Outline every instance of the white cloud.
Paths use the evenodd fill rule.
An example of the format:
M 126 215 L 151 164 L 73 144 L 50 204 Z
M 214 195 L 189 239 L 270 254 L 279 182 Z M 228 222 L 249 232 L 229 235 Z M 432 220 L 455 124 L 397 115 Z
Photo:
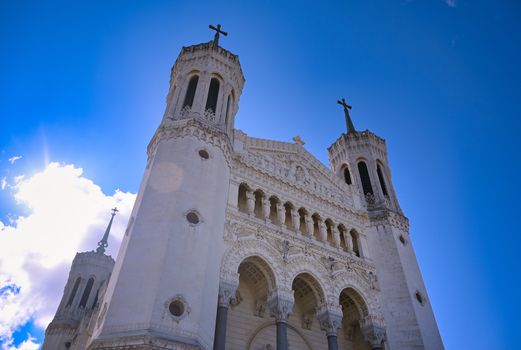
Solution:
M 14 156 L 8 159 L 8 161 L 12 164 L 13 164 L 18 160 L 22 159 L 22 156 Z
M 6 188 L 7 184 L 7 180 L 5 176 L 3 177 L 2 178 L 0 183 L 0 187 L 2 191 Z
M 17 346 L 13 345 L 13 342 L 11 338 L 8 342 L 2 344 L 2 350 L 37 350 L 39 349 L 41 344 L 37 343 L 35 338 L 33 337 L 29 334 L 27 334 L 27 339 L 25 340 Z
M 30 215 L 17 217 L 12 224 L 0 223 L 0 287 L 10 285 L 19 287 L 18 294 L 12 291 L 0 292 L 0 343 L 12 344 L 12 334 L 19 327 L 31 320 L 39 327 L 45 328 L 52 318 L 60 301 L 70 266 L 76 252 L 94 250 L 105 229 L 110 217 L 110 208 L 117 206 L 120 211 L 116 217 L 113 224 L 107 253 L 115 257 L 131 210 L 135 199 L 135 194 L 122 192 L 117 190 L 111 195 L 104 194 L 100 187 L 90 180 L 82 176 L 83 170 L 72 165 L 61 165 L 57 163 L 50 163 L 44 170 L 26 179 L 20 177 L 11 188 L 17 203 L 25 205 L 32 211 Z M 29 337 L 20 349 L 32 349 L 32 341 Z M 9 345 L 8 349 L 18 349 Z

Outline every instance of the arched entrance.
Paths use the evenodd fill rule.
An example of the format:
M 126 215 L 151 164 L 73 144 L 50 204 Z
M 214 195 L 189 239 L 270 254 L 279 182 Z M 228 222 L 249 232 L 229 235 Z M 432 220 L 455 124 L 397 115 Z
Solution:
M 262 337 L 255 336 L 264 325 L 268 324 L 272 324 L 272 328 L 275 329 L 275 323 L 274 319 L 270 317 L 267 305 L 268 294 L 275 288 L 275 276 L 272 267 L 262 257 L 256 256 L 250 256 L 241 262 L 238 269 L 239 277 L 239 285 L 237 291 L 237 299 L 236 304 L 231 306 L 228 313 L 228 322 L 226 336 L 226 349 L 233 350 L 243 350 L 249 348 L 252 344 L 252 339 L 255 337 L 255 346 L 251 349 L 257 349 L 257 343 L 275 344 L 275 336 L 271 337 L 270 331 L 260 334 Z
M 365 339 L 360 328 L 360 320 L 368 315 L 368 308 L 363 298 L 357 291 L 352 288 L 346 288 L 340 293 L 339 302 L 342 308 L 342 312 L 343 316 L 342 321 L 342 325 L 338 332 L 338 343 L 340 349 L 367 350 L 371 350 L 371 346 Z

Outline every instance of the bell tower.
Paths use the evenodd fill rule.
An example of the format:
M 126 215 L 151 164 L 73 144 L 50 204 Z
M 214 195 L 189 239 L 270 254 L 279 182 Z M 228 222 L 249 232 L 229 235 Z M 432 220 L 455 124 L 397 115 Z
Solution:
M 350 185 L 355 187 L 365 199 L 365 205 L 369 218 L 368 237 L 368 245 L 375 263 L 378 282 L 381 288 L 381 302 L 386 324 L 386 341 L 391 349 L 423 348 L 428 349 L 443 349 L 443 345 L 413 248 L 409 231 L 409 224 L 400 207 L 391 179 L 391 171 L 389 165 L 385 140 L 368 130 L 356 131 L 349 112 L 351 106 L 343 99 L 337 102 L 343 106 L 348 131 L 342 134 L 328 150 L 331 167 L 335 173 Z
M 245 82 L 238 56 L 219 46 L 219 35 L 227 35 L 220 26 L 210 28 L 216 30 L 214 41 L 183 47 L 172 69 L 164 116 L 148 147 L 148 161 L 141 185 L 104 299 L 90 349 L 211 349 L 213 344 L 219 284 L 219 273 L 224 247 L 223 235 L 230 174 L 232 132 L 239 99 Z

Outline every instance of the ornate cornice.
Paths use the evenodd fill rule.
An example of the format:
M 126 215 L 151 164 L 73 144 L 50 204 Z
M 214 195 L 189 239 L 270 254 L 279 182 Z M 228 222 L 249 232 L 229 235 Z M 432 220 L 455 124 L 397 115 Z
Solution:
M 147 148 L 147 152 L 149 159 L 153 158 L 158 145 L 162 141 L 163 141 L 175 138 L 181 138 L 189 136 L 195 137 L 204 142 L 212 145 L 222 150 L 223 154 L 229 167 L 231 164 L 231 144 L 229 138 L 225 133 L 218 129 L 208 125 L 196 119 L 186 119 L 184 120 L 176 120 L 168 125 L 163 125 L 158 128 Z

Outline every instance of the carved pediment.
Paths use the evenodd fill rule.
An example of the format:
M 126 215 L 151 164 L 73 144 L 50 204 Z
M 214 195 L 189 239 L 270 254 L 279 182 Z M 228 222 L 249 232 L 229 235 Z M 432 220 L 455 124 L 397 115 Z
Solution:
M 351 189 L 346 185 L 329 169 L 324 166 L 321 162 L 300 146 L 295 144 L 285 144 L 288 146 L 281 149 L 274 149 L 255 147 L 249 146 L 247 152 L 240 154 L 239 159 L 243 163 L 282 180 L 286 182 L 291 183 L 308 191 L 314 192 L 345 205 L 352 205 L 352 196 Z M 281 142 L 274 142 L 274 147 Z

